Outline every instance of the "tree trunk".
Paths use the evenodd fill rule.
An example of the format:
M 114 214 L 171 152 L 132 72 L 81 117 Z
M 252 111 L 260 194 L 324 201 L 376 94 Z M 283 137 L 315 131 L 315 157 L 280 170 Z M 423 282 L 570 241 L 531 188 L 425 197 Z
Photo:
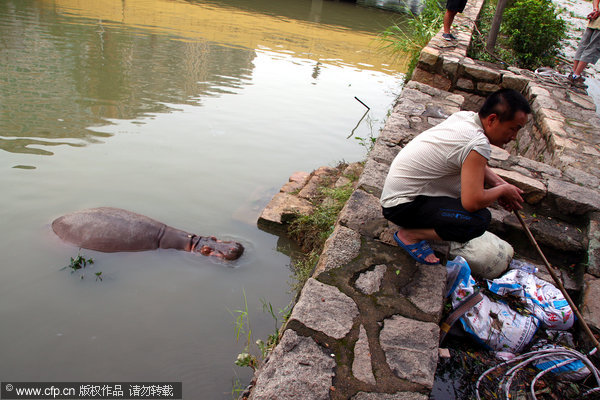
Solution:
M 494 49 L 502 20 L 503 12 L 506 6 L 507 0 L 498 0 L 496 11 L 492 22 L 489 34 L 487 39 L 486 46 L 486 50 L 491 53 L 494 53 Z

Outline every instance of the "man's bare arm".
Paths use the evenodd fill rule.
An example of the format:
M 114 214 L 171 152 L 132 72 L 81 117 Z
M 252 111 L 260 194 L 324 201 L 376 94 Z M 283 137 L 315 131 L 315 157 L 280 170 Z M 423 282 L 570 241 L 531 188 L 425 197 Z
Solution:
M 487 162 L 486 161 L 485 170 L 484 181 L 487 185 L 491 187 L 495 187 L 500 185 L 502 184 L 506 184 L 507 182 L 494 172 L 492 170 L 487 164 Z
M 507 183 L 503 180 L 488 167 L 486 158 L 477 152 L 472 150 L 464 161 L 461 171 L 461 201 L 464 208 L 468 211 L 473 212 L 489 206 L 497 200 L 501 199 L 504 207 L 513 210 L 522 208 L 520 204 L 524 201 L 521 197 L 522 191 L 515 186 Z M 484 182 L 490 183 L 491 188 L 487 189 L 484 186 Z

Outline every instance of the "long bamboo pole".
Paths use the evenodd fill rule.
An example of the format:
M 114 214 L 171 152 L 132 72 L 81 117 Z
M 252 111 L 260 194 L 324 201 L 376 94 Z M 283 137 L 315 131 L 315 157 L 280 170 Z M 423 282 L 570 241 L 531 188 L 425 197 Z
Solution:
M 593 334 L 580 312 L 566 291 L 562 283 L 556 274 L 540 248 L 528 227 L 518 211 L 515 210 L 514 212 L 525 231 L 527 236 L 534 246 L 541 257 L 545 265 L 547 270 L 572 309 L 583 328 L 586 333 L 592 341 L 596 349 L 600 350 L 600 344 Z

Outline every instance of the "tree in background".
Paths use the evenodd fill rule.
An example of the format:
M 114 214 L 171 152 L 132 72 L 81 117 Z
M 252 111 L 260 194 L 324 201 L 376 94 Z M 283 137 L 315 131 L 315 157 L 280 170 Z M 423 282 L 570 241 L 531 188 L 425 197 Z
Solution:
M 535 69 L 541 66 L 552 66 L 559 51 L 560 42 L 566 38 L 566 22 L 558 17 L 559 11 L 550 0 L 517 0 L 504 14 L 502 31 L 508 39 L 508 44 L 513 51 L 516 62 L 519 67 L 530 69 Z

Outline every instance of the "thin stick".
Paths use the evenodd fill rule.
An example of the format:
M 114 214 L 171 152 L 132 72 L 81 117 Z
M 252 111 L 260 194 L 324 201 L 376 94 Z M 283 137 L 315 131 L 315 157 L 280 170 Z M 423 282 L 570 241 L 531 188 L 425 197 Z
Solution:
M 532 243 L 541 257 L 545 265 L 548 272 L 574 312 L 577 318 L 581 324 L 584 330 L 591 340 L 595 347 L 595 348 L 600 350 L 600 344 L 594 335 L 576 306 L 569 296 L 560 280 L 553 270 L 553 268 L 547 260 L 532 234 L 527 225 L 516 209 L 514 212 L 525 231 L 529 239 Z
M 354 98 L 365 107 L 369 110 L 370 110 L 370 107 L 368 106 L 357 97 L 355 96 Z

